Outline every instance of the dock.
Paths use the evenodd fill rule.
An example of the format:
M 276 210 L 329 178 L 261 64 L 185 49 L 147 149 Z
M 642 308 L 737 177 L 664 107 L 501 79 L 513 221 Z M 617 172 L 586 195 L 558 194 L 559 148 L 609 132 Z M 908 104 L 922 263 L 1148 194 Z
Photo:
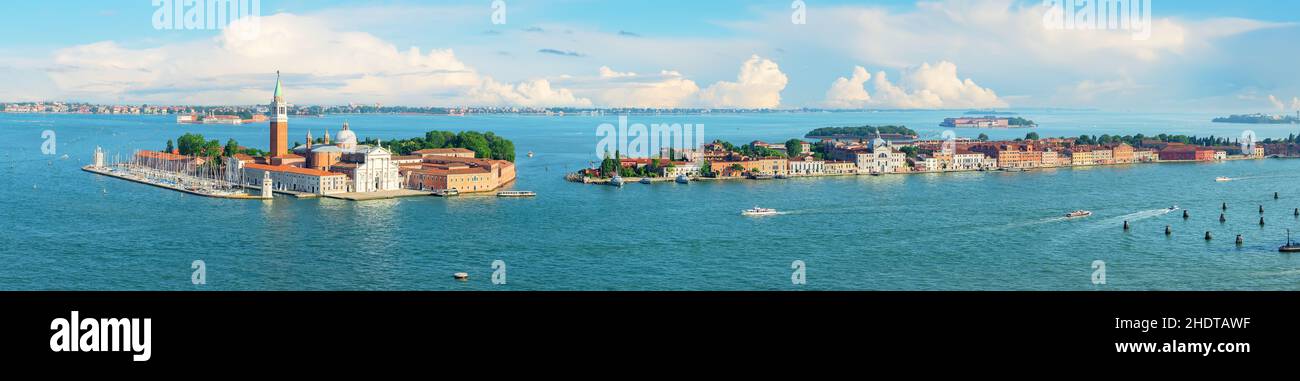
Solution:
M 169 184 L 154 182 L 139 178 L 117 173 L 106 168 L 97 168 L 93 166 L 84 166 L 81 170 L 100 175 L 153 186 L 199 196 L 215 198 L 249 200 L 260 200 L 263 198 L 246 193 L 232 194 L 210 193 L 197 191 Z

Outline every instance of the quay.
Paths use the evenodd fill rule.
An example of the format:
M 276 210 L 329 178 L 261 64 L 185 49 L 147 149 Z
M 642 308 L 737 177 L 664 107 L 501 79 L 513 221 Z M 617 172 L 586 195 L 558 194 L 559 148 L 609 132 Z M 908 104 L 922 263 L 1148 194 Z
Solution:
M 200 192 L 175 185 L 154 182 L 118 173 L 109 169 L 103 168 L 97 168 L 89 165 L 82 167 L 83 171 L 105 176 L 153 186 L 199 196 L 229 199 L 258 200 L 263 198 L 245 193 L 228 194 Z

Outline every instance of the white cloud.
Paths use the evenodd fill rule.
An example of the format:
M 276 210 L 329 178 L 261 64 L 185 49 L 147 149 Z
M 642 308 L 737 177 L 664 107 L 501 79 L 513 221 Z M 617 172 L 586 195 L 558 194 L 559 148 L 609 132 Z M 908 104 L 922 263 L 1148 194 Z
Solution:
M 1283 102 L 1271 93 L 1268 97 L 1268 100 L 1273 107 L 1279 111 L 1285 111 L 1286 107 Z
M 752 54 L 740 67 L 736 81 L 718 81 L 703 89 L 695 82 L 676 71 L 664 70 L 657 75 L 639 75 L 633 72 L 620 72 L 605 66 L 599 68 L 597 77 L 582 81 L 574 81 L 575 93 L 594 99 L 597 106 L 618 107 L 680 108 L 698 107 L 715 108 L 777 108 L 781 102 L 781 94 L 789 80 L 774 61 Z
M 710 107 L 761 108 L 774 108 L 780 106 L 781 92 L 788 84 L 788 79 L 775 62 L 754 55 L 743 63 L 736 82 L 720 81 L 703 90 L 699 98 L 702 104 Z
M 1291 101 L 1291 106 L 1292 110 L 1299 111 L 1300 111 L 1300 97 L 1294 97 Z
M 283 71 L 291 101 L 301 103 L 381 102 L 387 104 L 451 105 L 584 106 L 590 106 L 590 100 L 574 96 L 570 90 L 553 88 L 546 79 L 525 80 L 515 84 L 502 83 L 480 73 L 460 60 L 451 49 L 422 51 L 414 47 L 403 50 L 368 33 L 339 31 L 321 18 L 283 14 L 262 17 L 258 39 L 240 38 L 246 21 L 237 21 L 216 38 L 143 49 L 128 49 L 110 41 L 72 47 L 56 51 L 50 76 L 62 91 L 82 99 L 112 99 L 129 98 L 133 101 L 150 102 L 212 104 L 263 103 L 267 101 L 272 72 Z
M 956 65 L 945 60 L 933 65 L 926 63 L 903 71 L 899 84 L 891 82 L 886 73 L 882 71 L 873 76 L 864 68 L 860 66 L 855 67 L 853 74 L 850 78 L 839 77 L 827 92 L 825 106 L 835 108 L 861 108 L 870 106 L 894 108 L 977 108 L 1008 107 L 1007 103 L 999 97 L 993 90 L 981 87 L 970 79 L 960 79 L 957 75 Z M 872 97 L 865 87 L 868 81 L 872 83 L 876 96 Z

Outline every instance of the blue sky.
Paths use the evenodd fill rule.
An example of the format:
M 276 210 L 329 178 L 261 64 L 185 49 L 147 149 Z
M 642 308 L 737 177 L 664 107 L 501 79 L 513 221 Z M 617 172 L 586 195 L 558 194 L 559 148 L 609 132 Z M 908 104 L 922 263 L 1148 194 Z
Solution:
M 1130 30 L 1049 30 L 1043 26 L 1043 1 L 842 1 L 806 0 L 807 24 L 790 23 L 792 1 L 668 1 L 506 0 L 506 25 L 492 24 L 492 1 L 411 1 L 262 0 L 257 39 L 235 39 L 229 30 L 156 30 L 151 21 L 156 8 L 150 0 L 80 1 L 12 2 L 0 18 L 0 87 L 8 96 L 0 101 L 47 100 L 223 104 L 260 102 L 268 76 L 281 69 L 302 103 L 372 103 L 424 105 L 905 108 L 1068 107 L 1163 110 L 1213 109 L 1234 112 L 1295 112 L 1300 106 L 1300 82 L 1293 69 L 1300 54 L 1290 47 L 1300 35 L 1300 6 L 1292 1 L 1153 1 L 1151 38 L 1135 40 Z

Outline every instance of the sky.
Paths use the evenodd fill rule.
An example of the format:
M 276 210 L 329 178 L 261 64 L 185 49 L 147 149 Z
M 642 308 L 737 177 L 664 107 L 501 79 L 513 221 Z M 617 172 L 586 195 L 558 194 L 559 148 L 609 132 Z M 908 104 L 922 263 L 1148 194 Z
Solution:
M 804 0 L 703 1 L 511 0 L 442 1 L 234 0 L 257 5 L 257 16 L 224 23 L 184 22 L 192 0 L 73 0 L 54 2 L 8 2 L 0 24 L 0 101 L 65 101 L 208 105 L 268 103 L 277 71 L 282 73 L 289 102 L 300 104 L 371 104 L 425 106 L 918 109 L 1019 108 L 1088 108 L 1142 111 L 1212 110 L 1235 113 L 1292 113 L 1300 111 L 1300 48 L 1300 3 L 1282 0 L 1227 1 L 1161 0 L 1119 2 L 1142 10 L 1129 19 L 1149 22 L 1108 24 L 1106 15 L 1087 17 L 1090 6 L 1079 0 L 1018 1 L 1012 0 L 854 1 Z M 180 4 L 182 17 L 160 18 L 161 8 Z

